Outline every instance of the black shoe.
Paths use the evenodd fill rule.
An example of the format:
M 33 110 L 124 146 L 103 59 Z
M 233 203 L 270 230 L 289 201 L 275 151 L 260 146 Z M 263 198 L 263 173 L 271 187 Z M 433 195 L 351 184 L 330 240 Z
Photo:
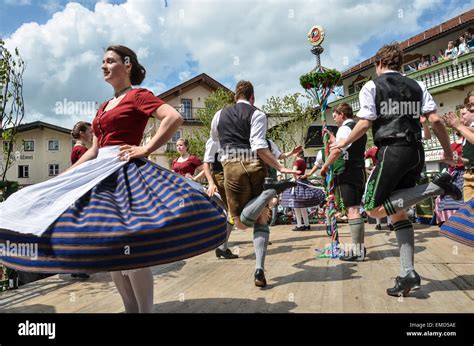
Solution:
M 355 262 L 364 261 L 366 257 L 366 249 L 364 246 L 364 254 L 362 255 L 358 255 L 353 253 L 352 251 L 344 254 L 338 258 L 343 261 L 348 261 Z
M 285 190 L 296 186 L 297 184 L 296 182 L 292 182 L 287 180 L 283 180 L 278 182 L 271 179 L 266 178 L 263 187 L 264 190 L 273 189 L 277 190 L 276 191 L 278 195 L 279 194 Z
M 261 269 L 257 269 L 255 273 L 255 286 L 260 287 L 264 287 L 267 285 L 264 273 L 265 272 Z
M 412 290 L 416 290 L 420 288 L 421 284 L 421 279 L 419 275 L 412 269 L 405 277 L 401 277 L 397 276 L 395 280 L 395 287 L 387 289 L 387 294 L 391 296 L 395 296 L 397 297 L 401 295 L 405 296 Z
M 268 243 L 268 245 L 272 245 L 273 244 L 270 240 Z
M 432 181 L 433 183 L 434 184 L 440 187 L 444 190 L 444 193 L 440 196 L 443 197 L 447 195 L 451 196 L 452 198 L 456 200 L 460 200 L 462 197 L 462 193 L 458 187 L 453 184 L 453 178 L 449 173 L 445 172 L 444 172 L 435 177 Z
M 394 227 L 393 224 L 388 224 L 388 227 L 390 231 L 394 231 Z
M 303 231 L 305 230 L 305 226 L 303 226 L 297 227 L 299 226 L 295 227 L 291 230 L 294 231 Z
M 77 274 L 71 274 L 71 277 L 76 278 L 87 279 L 91 277 L 87 274 L 83 273 L 79 273 Z
M 230 249 L 222 250 L 218 248 L 216 248 L 215 253 L 217 258 L 221 258 L 222 257 L 225 259 L 234 259 L 238 258 L 238 255 L 232 253 Z
M 376 230 L 381 230 L 382 228 L 381 224 L 376 224 L 375 229 Z

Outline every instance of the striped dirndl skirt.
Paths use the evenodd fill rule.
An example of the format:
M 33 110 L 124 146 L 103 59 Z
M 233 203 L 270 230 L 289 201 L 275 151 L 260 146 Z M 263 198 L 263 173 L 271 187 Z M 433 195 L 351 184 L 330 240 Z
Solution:
M 86 273 L 136 269 L 185 259 L 212 250 L 224 242 L 226 238 L 226 217 L 221 207 L 211 200 L 205 194 L 190 186 L 184 178 L 149 161 L 141 159 L 130 161 L 101 181 L 72 204 L 39 236 L 15 232 L 0 228 L 0 247 L 3 243 L 4 252 L 0 252 L 0 262 L 8 267 L 29 272 L 54 273 Z M 28 253 L 19 251 L 15 254 L 11 251 L 13 245 L 22 246 L 24 250 L 35 248 Z
M 450 217 L 441 227 L 440 233 L 445 236 L 451 239 L 472 247 L 474 247 L 474 199 L 471 199 L 470 201 L 464 204 L 461 208 L 457 210 L 455 214 Z
M 437 207 L 439 211 L 453 210 L 457 210 L 458 209 L 464 205 L 463 198 L 459 200 L 455 200 L 450 196 L 446 196 L 442 198 L 441 197 L 439 203 Z M 464 179 L 464 170 L 454 170 L 456 171 L 452 174 L 456 177 L 455 178 L 453 183 L 459 188 L 461 192 L 463 191 Z
M 284 207 L 297 208 L 301 208 L 317 206 L 325 201 L 325 194 L 323 190 L 314 186 L 307 180 L 302 180 L 297 182 L 301 182 L 295 187 L 291 188 L 284 191 L 282 195 L 281 205 Z

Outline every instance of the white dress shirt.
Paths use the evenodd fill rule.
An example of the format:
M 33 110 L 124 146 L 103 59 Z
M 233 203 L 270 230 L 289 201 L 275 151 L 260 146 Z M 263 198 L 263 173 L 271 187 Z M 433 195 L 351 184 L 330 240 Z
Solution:
M 251 118 L 250 144 L 252 153 L 260 149 L 269 148 L 266 140 L 267 124 L 267 119 L 265 113 L 257 109 L 256 109 Z M 219 143 L 218 127 L 220 116 L 222 110 L 219 110 L 214 116 L 211 125 L 210 138 L 214 142 Z M 223 152 L 221 156 L 221 161 L 227 160 L 227 155 Z M 243 100 L 238 100 L 237 103 L 245 103 L 250 105 L 249 101 Z M 210 161 L 204 161 L 207 162 L 212 162 Z

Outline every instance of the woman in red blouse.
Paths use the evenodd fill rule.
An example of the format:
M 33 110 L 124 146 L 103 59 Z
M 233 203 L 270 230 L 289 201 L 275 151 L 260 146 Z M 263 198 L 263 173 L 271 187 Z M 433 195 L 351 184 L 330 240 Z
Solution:
M 71 157 L 71 164 L 75 164 L 79 160 L 82 155 L 86 153 L 88 149 L 91 145 L 93 136 L 91 124 L 87 122 L 81 121 L 74 125 L 73 129 L 71 133 L 72 137 L 76 140 L 76 142 L 72 150 Z
M 293 170 L 301 171 L 301 174 L 293 174 L 295 181 L 301 182 L 295 187 L 284 191 L 282 197 L 281 205 L 285 207 L 289 207 L 293 208 L 296 221 L 296 227 L 291 230 L 295 231 L 303 231 L 311 229 L 307 209 L 309 207 L 318 206 L 325 202 L 325 194 L 323 190 L 314 186 L 305 178 L 307 177 L 305 173 L 307 165 L 304 159 L 304 154 L 302 150 L 293 163 Z
M 129 48 L 117 45 L 106 48 L 101 67 L 104 78 L 114 89 L 114 97 L 100 106 L 92 125 L 94 134 L 91 148 L 66 172 L 45 182 L 27 187 L 10 196 L 6 202 L 0 203 L 0 243 L 7 241 L 37 244 L 38 258 L 18 258 L 0 255 L 0 263 L 18 270 L 49 273 L 77 273 L 110 272 L 123 301 L 126 312 L 151 312 L 153 307 L 153 277 L 150 267 L 189 258 L 217 248 L 226 239 L 227 231 L 224 211 L 184 178 L 146 159 L 154 151 L 168 142 L 183 122 L 180 114 L 148 90 L 131 86 L 141 84 L 146 74 L 135 53 Z M 161 121 L 156 133 L 145 145 L 141 145 L 144 129 L 151 116 Z M 25 222 L 19 224 L 14 220 L 24 215 Z M 41 196 L 33 205 L 31 196 Z
M 309 220 L 307 211 L 307 207 L 295 207 L 294 209 L 297 226 L 292 230 L 299 231 L 310 230 Z M 304 159 L 304 155 L 303 151 L 298 154 L 293 164 L 293 170 L 297 170 L 303 172 L 300 174 L 294 174 L 295 181 L 305 174 L 306 169 L 307 165 Z
M 201 171 L 203 168 L 203 164 L 201 160 L 196 156 L 188 154 L 189 144 L 188 139 L 179 138 L 176 143 L 176 148 L 180 155 L 181 156 L 173 161 L 171 167 L 173 171 L 179 174 L 188 178 L 193 179 L 196 170 Z
M 72 137 L 76 140 L 76 142 L 72 149 L 71 156 L 71 165 L 75 164 L 80 158 L 84 154 L 86 153 L 88 149 L 92 144 L 93 133 L 92 130 L 92 126 L 89 122 L 80 121 L 75 124 L 71 133 Z M 89 278 L 89 275 L 85 273 L 75 273 L 70 275 L 71 277 L 85 279 Z

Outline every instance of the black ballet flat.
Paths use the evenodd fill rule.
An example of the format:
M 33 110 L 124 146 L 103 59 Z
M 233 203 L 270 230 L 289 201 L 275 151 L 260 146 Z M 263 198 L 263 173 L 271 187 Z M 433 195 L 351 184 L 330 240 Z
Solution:
M 223 251 L 218 248 L 216 248 L 215 253 L 217 258 L 219 258 L 223 257 L 225 259 L 235 259 L 239 257 L 238 255 L 232 253 L 230 249 L 227 249 Z

